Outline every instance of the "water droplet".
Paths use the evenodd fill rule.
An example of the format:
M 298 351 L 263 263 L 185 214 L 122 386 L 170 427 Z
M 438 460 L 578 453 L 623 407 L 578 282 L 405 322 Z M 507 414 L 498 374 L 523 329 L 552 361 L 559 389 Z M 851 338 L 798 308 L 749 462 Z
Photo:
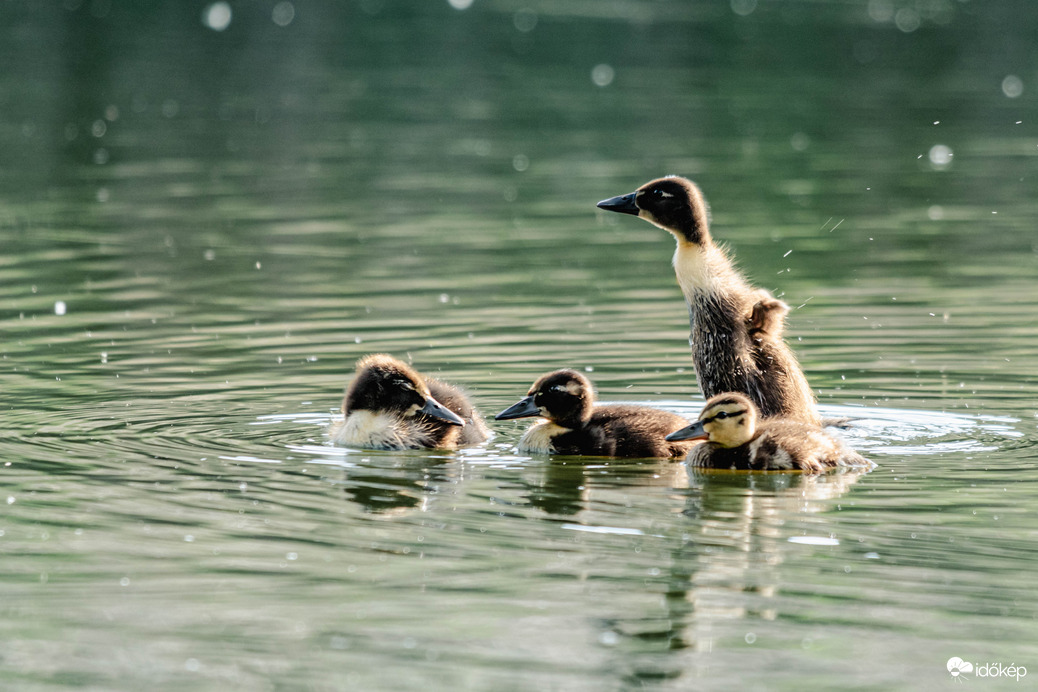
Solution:
M 804 132 L 797 132 L 791 136 L 790 141 L 791 147 L 796 151 L 801 152 L 806 150 L 810 144 L 810 138 Z
M 928 156 L 932 165 L 937 168 L 945 168 L 950 164 L 954 155 L 951 148 L 942 144 L 936 144 L 930 150 Z
M 740 16 L 748 16 L 757 8 L 757 0 L 731 0 L 730 5 L 733 12 Z
M 898 10 L 894 16 L 894 22 L 898 29 L 906 33 L 911 33 L 918 29 L 921 23 L 921 19 L 919 14 L 914 8 L 906 7 Z
M 276 4 L 272 12 L 272 21 L 279 26 L 284 27 L 290 25 L 294 18 L 295 12 L 294 5 L 290 2 L 284 1 Z
M 54 311 L 55 315 L 65 315 L 67 311 L 67 304 L 63 301 L 59 300 L 54 303 Z
M 594 84 L 600 87 L 605 87 L 612 83 L 615 77 L 615 71 L 609 64 L 598 64 L 593 67 L 591 74 L 591 78 Z
M 537 12 L 529 8 L 522 8 L 517 11 L 513 17 L 513 22 L 517 30 L 524 33 L 528 33 L 534 29 L 536 25 L 538 17 Z
M 447 0 L 451 7 L 458 10 L 464 10 L 469 8 L 473 4 L 473 0 Z
M 230 25 L 232 18 L 232 11 L 230 5 L 226 2 L 221 1 L 211 4 L 204 9 L 202 15 L 202 24 L 215 31 L 223 31 Z
M 880 23 L 890 22 L 894 16 L 894 6 L 892 0 L 869 0 L 867 10 L 870 17 L 873 21 Z
M 1024 86 L 1022 80 L 1015 75 L 1007 75 L 1003 80 L 1001 84 L 1001 88 L 1005 96 L 1011 98 L 1016 98 L 1023 94 Z

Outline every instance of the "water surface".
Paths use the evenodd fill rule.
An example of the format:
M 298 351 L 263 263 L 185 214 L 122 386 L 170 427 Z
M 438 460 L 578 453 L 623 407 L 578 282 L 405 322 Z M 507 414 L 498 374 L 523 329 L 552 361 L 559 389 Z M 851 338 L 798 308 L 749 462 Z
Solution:
M 4 395 L 0 680 L 11 689 L 944 689 L 949 658 L 1038 667 L 1033 512 L 1038 381 L 1034 161 L 1038 154 L 1032 40 L 1038 14 L 1030 4 L 922 3 L 478 2 L 356 3 L 323 9 L 281 4 L 236 5 L 223 32 L 206 27 L 200 7 L 130 9 L 99 2 L 4 6 L 0 82 L 0 388 Z M 687 472 L 680 463 L 527 457 L 513 451 L 523 424 L 499 424 L 487 445 L 457 452 L 376 452 L 330 447 L 325 434 L 357 357 L 386 351 L 465 388 L 485 415 L 511 405 L 543 370 L 566 366 L 587 370 L 605 401 L 650 403 L 693 416 L 701 404 L 688 354 L 686 312 L 670 268 L 671 237 L 636 219 L 598 212 L 593 204 L 666 172 L 695 177 L 712 203 L 714 228 L 748 275 L 795 306 L 787 330 L 826 414 L 861 418 L 844 436 L 879 465 L 874 472 L 816 477 Z

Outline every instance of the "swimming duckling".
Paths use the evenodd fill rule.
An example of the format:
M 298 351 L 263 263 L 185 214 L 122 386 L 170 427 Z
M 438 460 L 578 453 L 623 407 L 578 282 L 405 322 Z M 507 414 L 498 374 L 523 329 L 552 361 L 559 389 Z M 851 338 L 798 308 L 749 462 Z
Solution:
M 734 266 L 723 249 L 715 244 L 709 232 L 709 216 L 707 204 L 699 188 L 689 180 L 678 177 L 666 177 L 647 183 L 634 192 L 598 202 L 598 208 L 636 215 L 673 234 L 678 242 L 673 261 L 677 278 L 689 309 L 693 361 L 700 387 L 706 397 L 737 390 L 750 396 L 765 417 L 780 416 L 817 424 L 819 419 L 815 409 L 815 397 L 793 353 L 781 338 L 783 313 L 773 307 L 764 309 L 761 317 L 768 316 L 766 328 L 774 331 L 764 353 L 750 332 L 754 319 L 754 305 L 774 299 L 765 291 L 753 288 Z
M 464 395 L 455 387 L 423 375 L 401 361 L 385 354 L 374 354 L 358 360 L 355 376 L 347 390 L 342 405 L 344 420 L 333 424 L 329 432 L 334 443 L 373 449 L 397 450 L 427 448 L 453 449 L 465 445 L 481 443 L 487 439 L 488 432 L 480 417 Z
M 595 393 L 589 380 L 578 371 L 563 369 L 543 375 L 533 384 L 527 396 L 495 417 L 500 420 L 539 416 L 548 419 L 532 425 L 523 435 L 518 446 L 519 451 L 545 454 L 606 456 L 638 458 L 659 457 L 664 458 L 685 455 L 696 443 L 690 442 L 666 442 L 663 435 L 686 423 L 684 419 L 676 414 L 643 406 L 614 404 L 594 407 Z
M 749 470 L 798 470 L 815 473 L 838 467 L 873 467 L 872 463 L 817 426 L 790 419 L 775 418 L 758 421 L 758 410 L 749 398 L 739 393 L 724 393 L 709 398 L 695 423 L 670 434 L 665 439 L 671 441 L 704 439 L 708 441 L 692 449 L 687 458 L 689 467 Z

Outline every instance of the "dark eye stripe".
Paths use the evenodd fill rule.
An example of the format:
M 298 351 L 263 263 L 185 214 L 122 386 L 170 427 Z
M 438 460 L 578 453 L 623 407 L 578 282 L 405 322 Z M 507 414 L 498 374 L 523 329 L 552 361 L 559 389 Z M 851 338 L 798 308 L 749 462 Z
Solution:
M 722 411 L 717 414 L 713 416 L 703 420 L 704 423 L 708 423 L 717 420 L 722 420 L 726 419 L 730 417 L 734 417 L 745 414 L 746 410 L 742 410 L 731 412 Z

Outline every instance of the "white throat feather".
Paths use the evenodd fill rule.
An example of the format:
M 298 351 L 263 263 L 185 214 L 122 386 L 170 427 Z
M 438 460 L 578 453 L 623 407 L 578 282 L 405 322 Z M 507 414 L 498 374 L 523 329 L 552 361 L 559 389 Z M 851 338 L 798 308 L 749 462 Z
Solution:
M 340 423 L 333 424 L 329 432 L 332 440 L 335 444 L 373 449 L 399 450 L 428 445 L 431 440 L 429 433 L 414 419 L 408 419 L 392 413 L 359 410 L 351 413 Z
M 557 436 L 571 431 L 548 420 L 542 420 L 529 427 L 518 442 L 518 451 L 525 453 L 551 454 L 554 450 L 553 439 Z

